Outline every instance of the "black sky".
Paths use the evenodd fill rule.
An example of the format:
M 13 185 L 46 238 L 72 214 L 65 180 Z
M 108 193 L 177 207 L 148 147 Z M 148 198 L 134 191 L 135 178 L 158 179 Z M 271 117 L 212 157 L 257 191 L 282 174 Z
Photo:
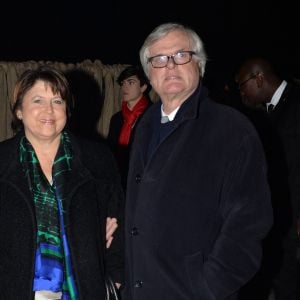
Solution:
M 231 1 L 219 0 L 198 1 L 184 0 L 164 0 L 144 1 L 137 4 L 133 2 L 117 0 L 107 2 L 86 0 L 77 1 L 61 0 L 50 1 L 26 1 L 2 3 L 2 15 L 0 22 L 2 37 L 0 49 L 0 61 L 9 61 L 45 60 L 66 62 L 80 62 L 86 59 L 93 60 L 97 59 L 106 64 L 118 64 L 137 63 L 139 49 L 144 39 L 154 27 L 163 22 L 173 21 L 185 23 L 195 29 L 204 41 L 209 59 L 207 66 L 208 76 L 214 76 L 220 78 L 231 76 L 233 71 L 242 59 L 254 55 L 264 55 L 273 60 L 284 72 L 296 77 L 300 77 L 300 48 L 298 40 L 300 25 L 295 1 L 290 0 L 278 2 L 265 0 L 258 1 L 238 0 Z

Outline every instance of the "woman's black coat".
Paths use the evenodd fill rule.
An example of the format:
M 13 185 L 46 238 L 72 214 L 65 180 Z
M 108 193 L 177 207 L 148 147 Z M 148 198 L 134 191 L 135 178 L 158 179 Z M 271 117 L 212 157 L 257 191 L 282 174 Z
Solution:
M 111 153 L 105 145 L 81 140 L 71 136 L 74 157 L 71 171 L 67 178 L 65 188 L 67 192 L 66 217 L 66 227 L 73 268 L 80 299 L 104 299 L 104 275 L 103 256 L 106 256 L 106 266 L 115 282 L 123 282 L 123 235 L 122 231 L 123 213 L 123 194 L 117 169 Z M 34 298 L 33 287 L 37 227 L 33 200 L 19 158 L 19 144 L 20 134 L 15 137 L 0 143 L 0 299 L 20 299 L 29 300 Z M 119 228 L 116 233 L 111 248 L 106 252 L 105 247 L 105 234 L 106 216 L 116 216 L 119 221 Z

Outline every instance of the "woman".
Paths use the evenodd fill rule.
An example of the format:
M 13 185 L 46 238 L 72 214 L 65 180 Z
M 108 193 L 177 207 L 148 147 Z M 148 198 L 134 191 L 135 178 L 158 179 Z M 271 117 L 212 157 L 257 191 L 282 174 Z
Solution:
M 12 138 L 0 144 L 0 299 L 105 299 L 104 268 L 109 272 L 115 283 L 121 283 L 123 279 L 123 236 L 121 228 L 123 211 L 123 194 L 117 169 L 111 154 L 104 144 L 88 142 L 76 138 L 66 130 L 67 119 L 71 109 L 72 99 L 66 77 L 57 70 L 47 67 L 41 67 L 35 70 L 27 70 L 21 76 L 15 87 L 12 103 L 13 120 L 11 125 L 17 134 Z M 106 229 L 106 217 L 114 217 L 118 219 L 118 228 L 111 243 L 111 233 L 115 227 L 115 223 L 109 223 Z M 106 230 L 108 235 L 107 242 L 108 250 L 105 246 Z

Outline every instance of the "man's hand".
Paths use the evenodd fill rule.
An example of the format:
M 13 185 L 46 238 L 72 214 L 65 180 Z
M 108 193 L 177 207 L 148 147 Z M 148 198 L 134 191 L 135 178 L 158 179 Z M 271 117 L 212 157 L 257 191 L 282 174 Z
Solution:
M 106 248 L 109 248 L 112 242 L 113 238 L 113 234 L 117 228 L 118 227 L 117 220 L 118 219 L 114 218 L 107 217 L 106 228 Z

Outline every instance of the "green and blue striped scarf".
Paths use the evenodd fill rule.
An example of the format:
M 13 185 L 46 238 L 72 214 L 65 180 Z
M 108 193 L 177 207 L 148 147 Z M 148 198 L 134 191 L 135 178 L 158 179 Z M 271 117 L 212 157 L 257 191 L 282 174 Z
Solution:
M 71 260 L 65 228 L 64 219 L 65 221 L 65 203 L 64 184 L 65 174 L 71 170 L 72 154 L 72 149 L 67 132 L 63 132 L 61 136 L 61 141 L 52 169 L 53 185 L 49 183 L 42 170 L 34 150 L 32 146 L 25 136 L 21 138 L 20 145 L 20 159 L 32 193 L 35 207 L 37 226 L 37 243 L 35 267 L 35 275 L 33 287 L 33 291 L 42 290 L 49 290 L 54 292 L 63 291 L 62 300 L 74 300 L 78 299 L 77 291 L 74 276 L 72 272 Z

